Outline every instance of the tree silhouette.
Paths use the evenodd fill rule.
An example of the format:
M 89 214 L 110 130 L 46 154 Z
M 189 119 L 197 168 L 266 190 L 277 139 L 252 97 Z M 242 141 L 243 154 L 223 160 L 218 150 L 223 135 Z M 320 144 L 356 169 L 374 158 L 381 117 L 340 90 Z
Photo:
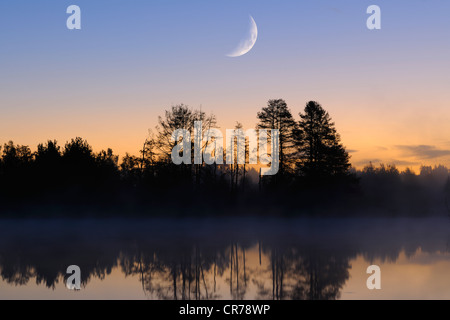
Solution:
M 124 157 L 123 156 L 122 161 L 120 165 L 120 170 L 122 178 L 126 181 L 133 181 L 134 185 L 138 180 L 140 176 L 140 159 L 135 156 L 133 156 L 128 153 L 126 153 Z
M 95 155 L 96 171 L 95 175 L 97 181 L 105 187 L 105 184 L 111 186 L 110 184 L 115 182 L 118 178 L 119 174 L 118 163 L 118 156 L 113 153 L 112 149 L 108 148 L 105 152 L 105 150 L 100 151 L 99 153 Z
M 27 146 L 20 145 L 16 145 L 11 141 L 4 145 L 3 152 L 3 164 L 7 167 L 14 168 L 18 168 L 23 167 L 30 163 L 32 159 L 32 154 L 30 148 Z
M 277 176 L 283 176 L 287 173 L 292 171 L 292 165 L 295 161 L 294 134 L 297 128 L 297 124 L 293 118 L 291 113 L 287 106 L 286 102 L 282 99 L 274 99 L 268 101 L 267 106 L 262 108 L 262 110 L 256 114 L 259 121 L 257 125 L 257 129 L 267 129 L 270 135 L 270 129 L 279 129 L 279 162 L 279 170 Z
M 33 185 L 29 183 L 31 171 L 32 159 L 32 153 L 29 147 L 24 145 L 15 145 L 11 140 L 8 143 L 4 144 L 2 158 L 2 177 L 1 182 L 3 191 L 3 195 L 7 201 L 19 200 L 23 197 L 26 197 L 33 194 Z
M 81 163 L 84 162 L 88 163 L 93 161 L 92 151 L 92 147 L 88 143 L 87 141 L 80 137 L 76 137 L 76 138 L 71 140 L 71 142 L 67 142 L 63 153 L 63 157 L 68 161 L 77 162 Z
M 191 150 L 186 150 L 192 158 L 194 151 L 194 121 L 202 121 L 201 133 L 204 138 L 207 130 L 217 126 L 215 116 L 183 105 L 174 106 L 160 118 L 154 136 L 151 132 L 134 155 L 127 154 L 120 160 L 109 148 L 96 153 L 84 138 L 78 137 L 68 141 L 61 148 L 55 139 L 39 144 L 33 153 L 28 146 L 15 144 L 11 141 L 1 146 L 0 170 L 0 215 L 26 215 L 41 211 L 51 214 L 63 215 L 80 212 L 87 208 L 94 214 L 102 214 L 106 212 L 154 215 L 174 214 L 179 216 L 200 215 L 214 215 L 267 214 L 294 215 L 315 213 L 324 214 L 374 212 L 424 215 L 433 212 L 446 212 L 450 197 L 449 169 L 443 166 L 422 166 L 419 175 L 408 169 L 402 173 L 393 165 L 368 166 L 361 170 L 350 169 L 349 156 L 341 142 L 330 116 L 316 101 L 308 102 L 299 122 L 295 122 L 284 100 L 268 100 L 268 105 L 258 112 L 258 129 L 278 129 L 280 133 L 280 170 L 276 176 L 262 178 L 258 172 L 260 166 L 249 164 L 249 139 L 245 139 L 245 147 L 238 150 L 245 160 L 244 164 L 236 162 L 222 164 L 207 162 L 176 165 L 171 162 L 171 153 L 176 141 L 172 141 L 173 130 L 185 128 L 191 132 Z M 215 143 L 217 139 L 203 139 L 200 149 L 226 158 L 226 147 L 206 148 L 208 143 Z M 237 122 L 235 129 L 242 129 L 242 125 Z
M 92 174 L 95 168 L 95 157 L 93 153 L 92 148 L 88 143 L 88 142 L 80 137 L 77 137 L 66 143 L 63 153 L 63 162 L 67 172 L 66 173 L 67 178 L 73 182 L 79 182 L 93 179 L 91 174 Z
M 78 205 L 86 205 L 96 203 L 100 203 L 107 205 L 116 198 L 115 193 L 117 191 L 116 184 L 119 180 L 118 163 L 118 158 L 111 149 L 101 151 L 96 155 L 87 141 L 80 137 L 77 137 L 66 143 L 62 155 L 62 161 L 63 179 L 62 186 L 63 198 L 67 204 Z
M 139 165 L 142 177 L 146 172 L 152 178 L 154 174 L 154 168 L 156 164 L 157 160 L 157 143 L 153 134 L 149 129 L 149 136 L 145 140 L 142 148 L 140 151 Z
M 245 163 L 240 165 L 238 162 L 238 158 L 241 157 L 248 161 L 248 155 L 249 149 L 248 151 L 249 145 L 247 138 L 244 143 L 244 148 L 237 148 L 237 142 L 238 138 L 236 136 L 233 140 L 231 148 L 233 148 L 233 152 L 236 156 L 232 159 L 232 163 L 228 164 L 229 169 L 227 170 L 229 174 L 231 184 L 231 191 L 236 192 L 240 183 L 245 184 L 245 176 L 246 170 Z M 236 121 L 235 130 L 243 130 L 243 126 L 241 122 Z M 242 179 L 239 177 L 242 176 Z
M 327 111 L 322 108 L 320 104 L 314 101 L 310 101 L 305 105 L 304 114 L 300 113 L 299 130 L 296 131 L 296 137 L 299 154 L 299 168 L 301 175 L 316 178 L 347 175 L 350 167 L 349 155 L 340 141 L 340 135 L 337 133 L 333 123 Z
M 59 162 L 61 158 L 60 146 L 57 145 L 57 141 L 55 140 L 48 140 L 46 144 L 38 144 L 36 153 L 35 154 L 35 159 L 36 163 L 45 163 L 49 165 L 54 164 L 52 165 L 57 165 L 57 162 Z
M 183 104 L 172 106 L 170 110 L 166 110 L 164 117 L 159 116 L 158 120 L 158 124 L 156 127 L 156 145 L 160 151 L 163 159 L 170 161 L 172 149 L 176 145 L 176 141 L 172 141 L 172 135 L 175 130 L 180 129 L 187 129 L 191 134 L 191 138 L 193 142 L 194 121 L 202 121 L 203 126 L 202 133 L 208 129 L 216 126 L 216 119 L 214 115 L 207 116 L 206 113 L 200 110 L 194 110 Z
M 212 114 L 208 116 L 206 113 L 200 110 L 194 110 L 183 104 L 180 105 L 172 106 L 171 110 L 167 110 L 164 117 L 159 117 L 156 129 L 156 135 L 154 145 L 160 152 L 159 155 L 161 162 L 166 163 L 166 174 L 171 177 L 168 180 L 173 182 L 182 180 L 187 183 L 194 181 L 196 185 L 200 185 L 202 172 L 203 164 L 192 164 L 188 165 L 184 164 L 177 166 L 172 163 L 171 158 L 172 149 L 178 143 L 172 139 L 172 134 L 178 129 L 184 129 L 190 132 L 191 138 L 191 150 L 182 150 L 182 152 L 189 152 L 192 156 L 194 148 L 194 127 L 195 121 L 202 121 L 201 138 L 207 130 L 217 126 L 216 117 Z M 206 146 L 205 140 L 200 147 L 202 151 Z
M 62 167 L 62 156 L 60 150 L 61 149 L 56 140 L 48 140 L 46 144 L 38 144 L 37 150 L 34 154 L 34 168 L 33 177 L 39 187 L 39 192 L 36 189 L 36 193 L 42 193 L 41 198 L 46 197 L 51 200 L 55 195 L 56 192 L 60 191 L 62 179 L 64 178 L 65 173 Z

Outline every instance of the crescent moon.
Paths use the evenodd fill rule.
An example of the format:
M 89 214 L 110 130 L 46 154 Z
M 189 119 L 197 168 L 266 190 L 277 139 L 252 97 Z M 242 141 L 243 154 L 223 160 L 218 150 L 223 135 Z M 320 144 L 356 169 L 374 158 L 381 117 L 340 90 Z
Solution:
M 249 33 L 247 37 L 241 41 L 238 47 L 231 53 L 226 56 L 230 57 L 238 57 L 244 55 L 250 51 L 252 49 L 256 42 L 258 33 L 257 26 L 252 16 L 250 16 L 250 24 Z

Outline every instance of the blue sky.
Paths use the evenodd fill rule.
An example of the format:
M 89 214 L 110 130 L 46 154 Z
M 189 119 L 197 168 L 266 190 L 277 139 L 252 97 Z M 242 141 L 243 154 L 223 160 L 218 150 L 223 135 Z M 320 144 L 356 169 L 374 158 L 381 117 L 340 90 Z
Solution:
M 298 114 L 308 100 L 318 100 L 331 113 L 347 147 L 359 151 L 352 158 L 362 161 L 379 156 L 378 147 L 388 148 L 390 152 L 380 158 L 390 161 L 419 163 L 420 159 L 399 160 L 390 145 L 436 145 L 440 148 L 450 148 L 450 132 L 445 127 L 445 121 L 450 120 L 449 95 L 450 47 L 450 2 L 443 0 L 420 1 L 285 1 L 144 1 L 138 0 L 82 1 L 38 1 L 2 0 L 0 4 L 0 143 L 12 139 L 19 143 L 32 145 L 49 138 L 56 138 L 62 142 L 76 135 L 84 136 L 94 145 L 111 146 L 119 152 L 133 152 L 145 137 L 147 130 L 155 125 L 156 117 L 173 104 L 183 103 L 215 113 L 222 128 L 232 127 L 237 119 L 247 127 L 254 127 L 257 112 L 270 98 L 285 98 L 294 114 Z M 258 24 L 258 41 L 248 54 L 238 58 L 227 57 L 247 32 L 250 14 Z M 70 31 L 66 29 L 66 8 L 73 3 L 80 6 L 82 14 L 82 30 Z M 366 8 L 372 4 L 380 5 L 382 12 L 382 30 L 370 31 L 366 28 Z M 362 118 L 369 118 L 359 132 Z M 389 140 L 398 132 L 403 132 L 393 141 Z M 419 125 L 421 134 L 415 132 Z

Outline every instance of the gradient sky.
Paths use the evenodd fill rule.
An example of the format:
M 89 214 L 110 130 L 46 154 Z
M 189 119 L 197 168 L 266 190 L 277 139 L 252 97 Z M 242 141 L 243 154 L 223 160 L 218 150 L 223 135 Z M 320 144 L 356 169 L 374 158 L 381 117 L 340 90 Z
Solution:
M 234 1 L 106 0 L 37 1 L 3 0 L 0 5 L 0 144 L 9 140 L 35 148 L 37 143 L 56 138 L 61 144 L 75 136 L 85 137 L 96 151 L 109 147 L 122 156 L 125 152 L 137 153 L 150 128 L 154 127 L 158 116 L 173 104 L 183 103 L 215 114 L 222 129 L 234 127 L 235 120 L 242 122 L 245 128 L 253 128 L 256 122 L 256 114 L 271 98 L 284 98 L 296 118 L 308 100 L 317 100 L 331 115 L 346 147 L 351 152 L 353 166 L 361 167 L 370 161 L 394 163 L 401 167 L 441 163 L 450 166 L 450 2 L 445 0 L 349 1 L 286 1 L 239 0 Z M 247 33 L 250 14 L 258 24 L 258 39 L 253 49 L 239 59 L 226 57 Z M 380 5 L 382 14 L 382 30 L 371 31 L 366 28 L 366 8 L 372 4 Z M 66 8 L 72 4 L 80 5 L 82 15 L 82 30 L 69 31 L 66 27 Z

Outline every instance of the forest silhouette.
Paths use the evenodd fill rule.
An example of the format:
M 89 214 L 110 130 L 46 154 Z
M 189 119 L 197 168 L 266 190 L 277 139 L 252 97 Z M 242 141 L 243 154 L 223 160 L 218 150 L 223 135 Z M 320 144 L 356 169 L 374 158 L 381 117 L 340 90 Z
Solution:
M 349 155 L 345 148 L 328 112 L 317 102 L 309 101 L 296 120 L 283 99 L 268 100 L 268 104 L 257 115 L 256 129 L 279 129 L 280 164 L 278 173 L 273 176 L 260 176 L 260 166 L 248 165 L 249 149 L 247 139 L 245 151 L 246 164 L 239 164 L 235 158 L 231 164 L 174 164 L 171 159 L 171 152 L 176 143 L 170 138 L 176 129 L 186 129 L 193 132 L 195 120 L 203 122 L 202 135 L 206 130 L 217 127 L 217 117 L 181 104 L 173 106 L 158 118 L 158 124 L 144 141 L 137 155 L 126 154 L 121 160 L 109 149 L 95 153 L 86 140 L 78 136 L 61 146 L 54 140 L 39 144 L 34 152 L 27 145 L 17 145 L 10 141 L 1 148 L 0 171 L 0 214 L 6 216 L 33 216 L 52 215 L 65 216 L 102 215 L 195 216 L 232 215 L 335 215 L 388 214 L 428 215 L 448 212 L 447 195 L 450 191 L 449 171 L 445 166 L 422 167 L 418 175 L 408 169 L 401 172 L 393 165 L 373 166 L 370 162 L 362 171 L 352 168 Z M 236 121 L 236 130 L 243 126 Z

